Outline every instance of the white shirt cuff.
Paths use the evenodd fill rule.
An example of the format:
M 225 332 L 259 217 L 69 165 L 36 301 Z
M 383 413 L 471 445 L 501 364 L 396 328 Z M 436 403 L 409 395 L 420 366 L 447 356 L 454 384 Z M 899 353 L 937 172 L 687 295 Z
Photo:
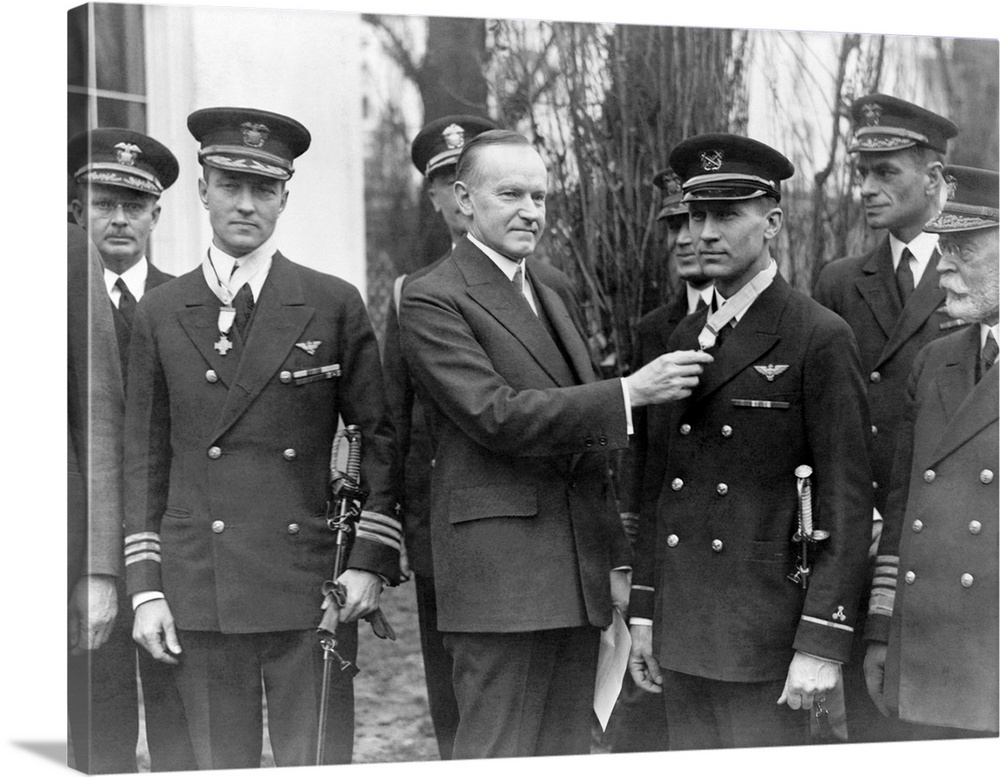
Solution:
M 620 378 L 621 382 L 625 407 L 627 426 L 627 434 L 630 436 L 634 434 L 632 414 L 629 388 L 625 378 Z
M 163 593 L 159 591 L 146 591 L 132 595 L 132 605 L 133 611 L 146 602 L 158 599 L 164 599 L 165 597 Z
M 629 617 L 629 625 L 633 625 L 652 626 L 653 624 L 652 619 L 639 617 Z

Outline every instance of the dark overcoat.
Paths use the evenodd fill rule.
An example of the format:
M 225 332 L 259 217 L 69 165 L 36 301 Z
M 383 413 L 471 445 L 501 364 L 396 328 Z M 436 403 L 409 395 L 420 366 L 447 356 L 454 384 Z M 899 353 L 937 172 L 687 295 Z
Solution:
M 498 267 L 466 238 L 435 270 L 405 286 L 400 313 L 405 358 L 428 404 L 436 447 L 431 489 L 431 525 L 434 569 L 440 631 L 515 632 L 610 623 L 612 611 L 608 578 L 611 569 L 630 562 L 628 545 L 613 503 L 606 452 L 627 445 L 626 413 L 620 380 L 596 381 L 588 350 L 562 297 L 551 286 L 566 282 L 561 272 L 528 258 L 528 275 L 553 336 Z
M 322 583 L 332 573 L 335 537 L 325 522 L 332 445 L 339 420 L 362 427 L 362 485 L 370 492 L 347 565 L 396 579 L 398 572 L 398 533 L 392 489 L 395 449 L 385 399 L 376 340 L 359 293 L 347 282 L 296 264 L 276 253 L 256 305 L 246 343 L 223 356 L 217 349 L 219 301 L 207 286 L 200 267 L 146 294 L 138 305 L 132 338 L 126 418 L 126 574 L 130 593 L 164 591 L 179 629 L 245 633 L 307 629 L 319 623 Z
M 630 616 L 653 617 L 655 655 L 664 668 L 716 680 L 752 682 L 783 679 L 795 650 L 838 661 L 848 659 L 870 535 L 871 509 L 869 422 L 859 359 L 852 333 L 843 320 L 788 285 L 779 274 L 748 309 L 736 327 L 723 332 L 697 387 L 687 400 L 650 409 L 648 452 Z M 796 563 L 797 495 L 795 469 L 803 463 L 812 467 L 813 521 L 831 535 L 812 555 L 807 590 L 788 579 Z M 695 350 L 708 310 L 689 315 L 675 329 L 666 350 Z

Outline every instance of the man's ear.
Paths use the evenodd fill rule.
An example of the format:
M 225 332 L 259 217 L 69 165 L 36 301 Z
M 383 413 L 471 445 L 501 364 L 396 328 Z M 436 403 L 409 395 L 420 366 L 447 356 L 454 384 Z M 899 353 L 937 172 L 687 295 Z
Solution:
M 151 226 L 151 231 L 157 225 L 158 221 L 161 211 L 161 206 L 157 203 L 153 208 L 151 212 L 152 223 Z
M 199 178 L 198 183 L 198 191 L 199 197 L 205 209 L 209 208 L 208 207 L 207 196 L 207 183 L 204 178 Z
M 933 201 L 937 202 L 938 210 L 942 209 L 947 199 L 947 188 L 945 185 L 943 174 L 943 164 L 937 160 L 927 165 L 926 172 L 925 195 L 929 201 Z
M 287 204 L 288 199 L 289 195 L 289 191 L 283 187 L 281 198 L 281 202 L 279 208 L 279 215 L 283 212 Z
M 78 225 L 86 230 L 88 225 L 87 222 L 84 204 L 78 198 L 74 198 L 71 204 L 72 213 L 75 221 Z
M 427 195 L 431 203 L 435 213 L 439 213 L 442 211 L 442 207 L 438 200 L 437 191 L 432 185 L 426 189 Z
M 473 210 L 471 200 L 471 190 L 464 181 L 456 180 L 454 184 L 454 190 L 457 204 L 462 213 L 467 216 L 473 216 Z
M 780 232 L 783 222 L 783 212 L 781 208 L 775 207 L 770 210 L 765 216 L 767 223 L 764 234 L 767 239 L 772 240 Z

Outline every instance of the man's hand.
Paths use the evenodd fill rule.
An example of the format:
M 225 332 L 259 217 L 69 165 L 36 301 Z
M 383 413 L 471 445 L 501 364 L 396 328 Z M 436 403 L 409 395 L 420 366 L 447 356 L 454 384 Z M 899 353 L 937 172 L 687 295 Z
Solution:
M 822 700 L 824 696 L 836 686 L 840 678 L 841 668 L 839 664 L 796 651 L 790 664 L 783 692 L 777 702 L 778 704 L 787 703 L 790 708 L 796 710 L 801 708 L 811 710 L 815 699 Z
M 382 579 L 376 574 L 365 570 L 355 569 L 347 569 L 336 581 L 344 587 L 345 593 L 345 604 L 340 610 L 340 623 L 352 622 L 372 613 L 378 608 L 380 596 L 383 585 Z
M 634 512 L 620 512 L 620 520 L 630 546 L 634 546 L 638 538 L 639 526 L 639 514 Z
M 612 570 L 610 573 L 610 584 L 612 604 L 623 616 L 627 611 L 630 596 L 631 584 L 631 570 Z
M 697 385 L 704 366 L 714 361 L 711 355 L 701 351 L 675 351 L 658 357 L 625 379 L 628 385 L 630 400 L 633 407 L 663 403 L 686 398 Z
M 69 600 L 68 615 L 68 641 L 71 655 L 79 655 L 87 651 L 97 650 L 106 642 L 112 631 L 118 608 L 115 578 L 109 575 L 85 575 L 80 577 L 74 587 Z
M 172 614 L 165 599 L 161 598 L 144 602 L 135 611 L 133 639 L 146 650 L 156 660 L 169 665 L 176 665 L 180 662 L 176 656 L 181 654 L 182 650 L 176 631 Z
M 409 581 L 412 575 L 412 571 L 410 567 L 407 553 L 405 543 L 401 541 L 400 546 L 399 566 L 400 570 L 399 581 L 401 583 Z
M 868 646 L 863 664 L 865 678 L 868 691 L 874 704 L 885 717 L 890 717 L 890 713 L 884 697 L 884 679 L 887 650 L 887 643 L 871 642 Z
M 652 653 L 652 627 L 647 625 L 630 625 L 631 648 L 628 663 L 630 673 L 637 686 L 648 692 L 655 693 L 662 693 L 662 672 L 656 659 Z

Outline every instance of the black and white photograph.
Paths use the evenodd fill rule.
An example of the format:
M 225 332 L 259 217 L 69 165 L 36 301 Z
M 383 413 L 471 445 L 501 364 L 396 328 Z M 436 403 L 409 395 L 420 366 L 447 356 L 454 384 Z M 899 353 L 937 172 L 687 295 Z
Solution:
M 16 172 L 13 302 L 7 314 L 11 504 L 4 667 L 11 679 L 5 771 L 15 774 L 217 773 L 262 768 L 303 775 L 344 767 L 371 774 L 642 769 L 685 774 L 978 771 L 997 758 L 1000 711 L 1000 369 L 1000 44 L 995 19 L 970 1 L 916 8 L 853 2 L 808 13 L 794 4 L 623 5 L 294 2 L 193 3 L 68 2 L 14 26 L 8 68 L 17 83 L 3 135 Z M 65 208 L 67 272 L 48 272 L 64 249 L 50 208 Z M 47 467 L 66 424 L 68 477 Z

